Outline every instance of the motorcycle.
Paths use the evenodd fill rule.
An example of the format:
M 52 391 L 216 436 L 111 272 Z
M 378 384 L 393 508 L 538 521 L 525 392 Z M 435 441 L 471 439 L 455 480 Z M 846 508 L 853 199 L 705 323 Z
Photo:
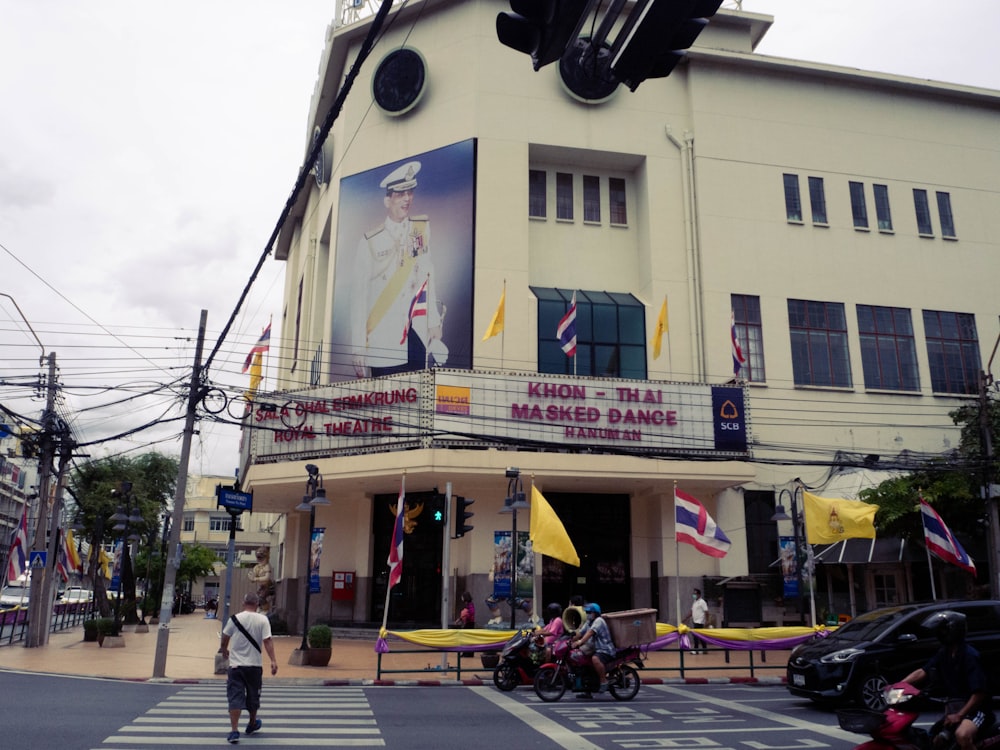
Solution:
M 937 706 L 947 712 L 948 700 L 929 696 L 926 692 L 905 682 L 899 682 L 887 687 L 884 692 L 886 707 L 882 712 L 865 709 L 841 709 L 837 711 L 838 722 L 845 731 L 870 735 L 872 739 L 856 746 L 854 750 L 946 750 L 955 746 L 951 730 L 943 726 L 943 718 L 935 723 L 929 731 L 913 725 L 918 716 L 932 706 Z M 993 749 L 1000 750 L 1000 728 L 995 723 L 981 730 L 976 746 L 977 750 Z
M 544 647 L 544 636 L 532 629 L 520 629 L 504 646 L 500 655 L 500 660 L 493 672 L 493 682 L 498 689 L 505 692 L 511 691 L 520 685 L 531 685 L 540 663 Z
M 553 661 L 539 666 L 533 681 L 534 689 L 539 698 L 545 702 L 558 702 L 568 690 L 586 695 L 599 692 L 600 682 L 592 664 L 591 657 L 578 649 L 571 649 L 569 639 L 555 642 L 552 646 Z M 639 648 L 634 646 L 618 650 L 614 659 L 605 665 L 610 694 L 618 701 L 632 700 L 637 694 L 641 684 L 637 669 L 641 669 L 643 664 Z

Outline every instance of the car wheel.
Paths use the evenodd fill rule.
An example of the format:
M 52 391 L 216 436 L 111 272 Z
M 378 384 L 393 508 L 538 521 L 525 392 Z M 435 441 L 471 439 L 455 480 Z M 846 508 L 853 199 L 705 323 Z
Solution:
M 884 698 L 884 689 L 888 686 L 888 682 L 885 677 L 879 674 L 868 674 L 863 677 L 857 689 L 857 700 L 861 705 L 870 710 L 877 711 L 881 711 L 885 709 L 886 705 Z

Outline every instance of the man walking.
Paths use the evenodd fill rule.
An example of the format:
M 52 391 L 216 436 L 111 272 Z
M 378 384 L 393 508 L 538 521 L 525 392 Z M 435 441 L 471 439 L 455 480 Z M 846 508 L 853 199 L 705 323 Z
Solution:
M 221 655 L 230 660 L 227 676 L 227 697 L 231 726 L 227 739 L 230 744 L 237 744 L 239 740 L 238 722 L 242 710 L 247 709 L 249 716 L 245 732 L 249 735 L 261 730 L 262 722 L 257 718 L 262 688 L 262 645 L 270 659 L 272 677 L 277 671 L 277 664 L 271 633 L 270 622 L 266 616 L 257 612 L 259 601 L 258 595 L 252 592 L 245 595 L 241 612 L 232 615 L 223 628 L 221 644 Z
M 690 622 L 693 628 L 703 628 L 706 626 L 709 609 L 700 589 L 694 588 L 692 595 L 692 604 L 689 614 L 683 619 Z M 690 651 L 691 654 L 707 654 L 706 644 L 692 632 L 691 639 L 693 650 Z

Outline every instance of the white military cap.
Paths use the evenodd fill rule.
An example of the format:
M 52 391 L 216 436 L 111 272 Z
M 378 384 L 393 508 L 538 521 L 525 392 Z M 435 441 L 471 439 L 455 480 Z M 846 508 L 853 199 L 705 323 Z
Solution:
M 382 180 L 380 187 L 384 188 L 389 192 L 398 192 L 411 190 L 417 186 L 417 182 L 415 177 L 421 168 L 421 163 L 417 161 L 411 161 L 397 168 Z

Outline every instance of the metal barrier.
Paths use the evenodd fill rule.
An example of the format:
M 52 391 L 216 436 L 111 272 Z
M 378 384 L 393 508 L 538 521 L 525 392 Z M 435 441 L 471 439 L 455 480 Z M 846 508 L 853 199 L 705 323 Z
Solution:
M 81 624 L 85 620 L 94 616 L 96 608 L 96 602 L 82 602 L 78 603 L 62 604 L 57 603 L 54 607 L 49 629 L 53 633 L 73 628 Z M 23 641 L 27 633 L 28 623 L 28 607 L 17 607 L 0 611 L 0 646 L 9 645 Z
M 767 650 L 762 649 L 748 650 L 728 649 L 703 645 L 700 649 L 711 654 L 724 654 L 724 663 L 705 663 L 716 659 L 702 659 L 690 654 L 688 649 L 678 648 L 665 648 L 643 654 L 643 672 L 675 673 L 682 679 L 692 673 L 725 671 L 731 674 L 745 669 L 751 679 L 757 678 L 759 672 L 767 670 L 785 672 L 785 662 L 767 664 Z M 450 651 L 427 648 L 407 649 L 393 649 L 387 653 L 378 653 L 376 679 L 381 680 L 384 674 L 446 674 L 455 673 L 455 679 L 460 680 L 463 668 L 461 659 L 476 656 L 475 652 Z M 383 667 L 383 657 L 398 654 L 425 654 L 429 656 L 439 656 L 443 654 L 457 654 L 457 665 L 444 667 L 428 665 L 424 668 L 388 669 Z M 677 664 L 655 666 L 649 662 L 656 654 L 668 658 L 676 654 Z M 492 667 L 481 667 L 492 673 Z M 466 672 L 476 670 L 465 667 Z M 783 652 L 789 649 L 774 649 Z M 738 659 L 745 654 L 745 660 Z

